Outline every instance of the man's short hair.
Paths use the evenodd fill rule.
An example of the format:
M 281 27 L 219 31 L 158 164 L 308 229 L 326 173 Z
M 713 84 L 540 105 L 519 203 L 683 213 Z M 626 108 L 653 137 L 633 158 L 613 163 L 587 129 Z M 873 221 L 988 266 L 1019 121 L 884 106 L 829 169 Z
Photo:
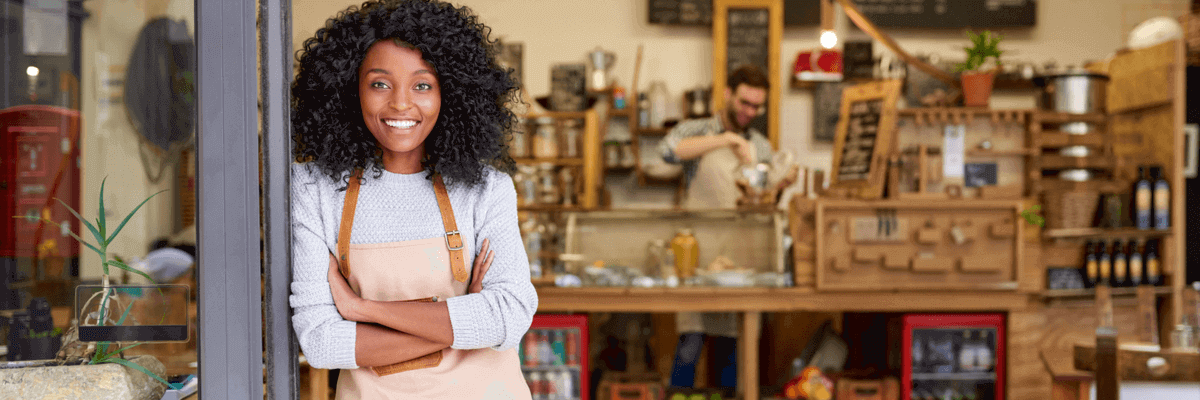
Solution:
M 744 64 L 735 69 L 727 78 L 727 88 L 732 91 L 736 91 L 739 85 L 746 85 L 758 88 L 770 89 L 770 81 L 766 74 L 754 65 Z

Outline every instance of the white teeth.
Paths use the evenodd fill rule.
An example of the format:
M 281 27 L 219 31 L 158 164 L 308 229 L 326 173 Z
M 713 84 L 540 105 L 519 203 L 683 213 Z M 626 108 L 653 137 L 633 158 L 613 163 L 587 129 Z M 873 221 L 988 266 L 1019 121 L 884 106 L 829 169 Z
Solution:
M 413 127 L 418 123 L 412 120 L 388 120 L 384 122 L 389 126 L 396 128 L 405 129 Z

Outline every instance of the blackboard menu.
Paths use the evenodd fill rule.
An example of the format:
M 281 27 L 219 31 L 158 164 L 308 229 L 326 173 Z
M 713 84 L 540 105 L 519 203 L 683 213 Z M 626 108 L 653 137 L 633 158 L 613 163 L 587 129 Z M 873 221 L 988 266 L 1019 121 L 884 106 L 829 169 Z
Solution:
M 864 15 L 875 24 L 882 27 L 958 28 L 1030 27 L 1036 24 L 1036 0 L 854 0 L 855 4 Z
M 826 0 L 784 0 L 783 8 L 784 12 L 783 18 L 785 27 L 804 26 L 816 26 L 820 24 L 820 1 L 828 1 Z
M 758 9 L 728 9 L 728 33 L 726 59 L 726 71 L 731 72 L 741 65 L 748 64 L 758 66 L 761 71 L 770 71 L 768 63 L 769 57 L 769 9 L 762 8 Z
M 883 99 L 875 99 L 850 103 L 846 138 L 843 146 L 839 164 L 836 170 L 838 174 L 837 179 L 841 181 L 868 180 L 871 172 L 872 158 L 874 152 L 883 109 Z
M 647 0 L 648 6 L 648 19 L 650 24 L 681 25 L 700 25 L 707 26 L 712 24 L 712 0 Z

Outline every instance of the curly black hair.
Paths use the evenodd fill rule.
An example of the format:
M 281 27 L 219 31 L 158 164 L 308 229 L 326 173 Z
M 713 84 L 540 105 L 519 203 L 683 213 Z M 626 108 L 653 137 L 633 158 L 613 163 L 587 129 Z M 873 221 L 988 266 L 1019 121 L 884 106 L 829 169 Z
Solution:
M 508 106 L 517 100 L 517 85 L 509 72 L 496 62 L 496 41 L 488 38 L 492 30 L 480 22 L 470 9 L 435 0 L 377 0 L 350 7 L 329 20 L 297 53 L 298 72 L 292 88 L 292 116 L 295 161 L 313 163 L 322 172 L 336 181 L 348 182 L 348 172 L 358 167 L 377 178 L 383 174 L 380 146 L 363 122 L 358 89 L 358 69 L 372 44 L 385 39 L 399 40 L 411 44 L 434 69 L 440 85 L 442 100 L 438 120 L 425 141 L 425 157 L 422 164 L 427 172 L 441 174 L 449 182 L 473 185 L 482 182 L 484 166 L 490 165 L 509 174 L 515 167 L 507 146 L 517 118 Z

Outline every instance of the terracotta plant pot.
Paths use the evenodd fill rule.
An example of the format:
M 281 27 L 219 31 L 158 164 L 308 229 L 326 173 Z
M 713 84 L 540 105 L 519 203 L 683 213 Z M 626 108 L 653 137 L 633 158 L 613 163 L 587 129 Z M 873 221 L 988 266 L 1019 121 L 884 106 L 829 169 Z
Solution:
M 964 72 L 961 77 L 964 97 L 964 106 L 971 107 L 988 107 L 990 95 L 992 91 L 995 76 L 995 72 L 988 72 L 984 73 L 974 72 Z

